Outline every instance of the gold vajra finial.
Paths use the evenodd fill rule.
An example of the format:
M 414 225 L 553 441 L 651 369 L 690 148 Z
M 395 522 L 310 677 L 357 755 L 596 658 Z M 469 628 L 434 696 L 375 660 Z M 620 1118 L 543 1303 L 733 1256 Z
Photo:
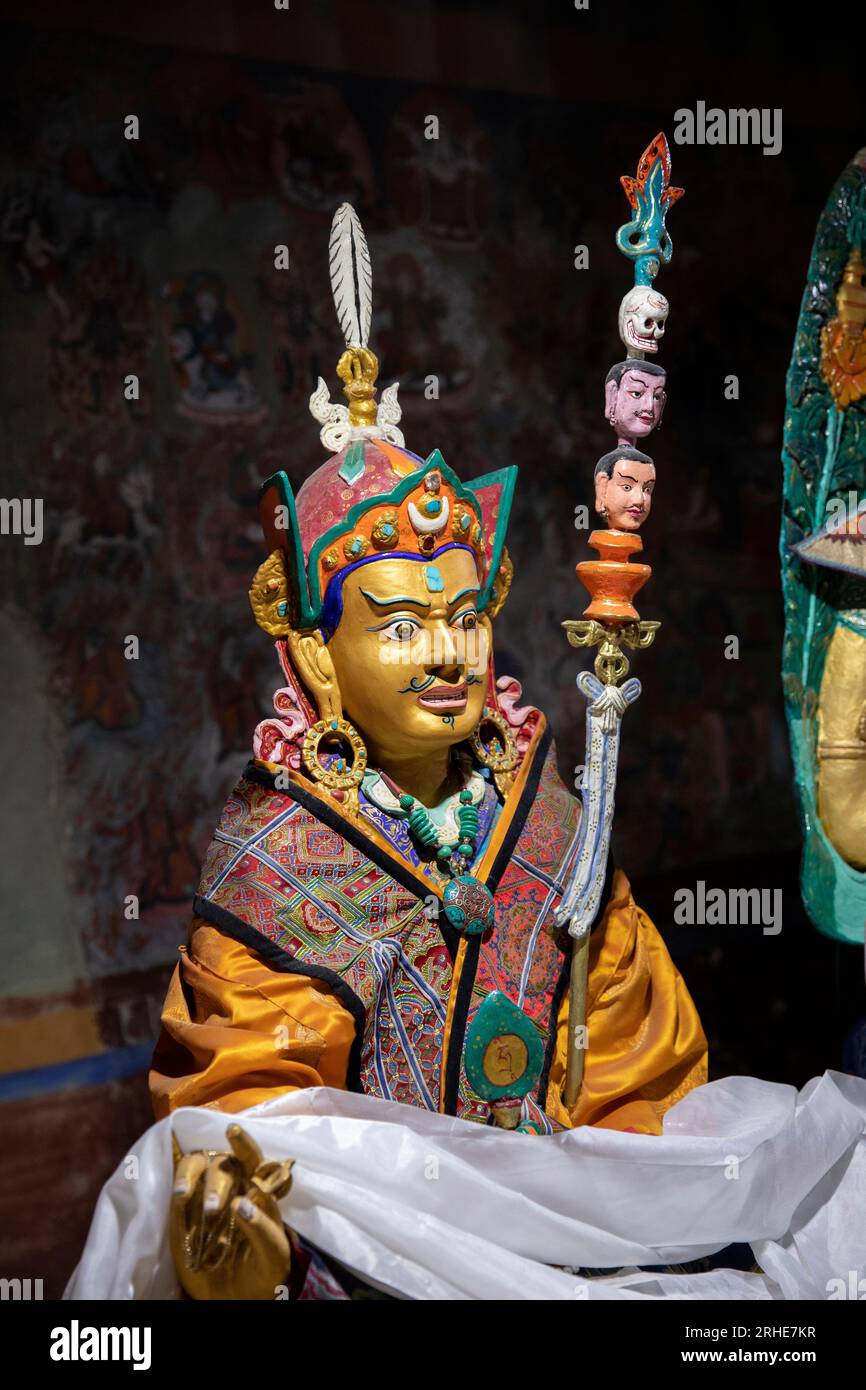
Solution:
M 848 260 L 836 298 L 838 317 L 844 323 L 856 329 L 862 329 L 866 324 L 866 286 L 864 280 L 866 269 L 859 249 L 854 248 Z
M 341 356 L 337 365 L 337 374 L 344 383 L 344 394 L 349 402 L 349 421 L 352 426 L 360 427 L 376 425 L 377 407 L 375 400 L 377 389 L 375 383 L 378 376 L 379 366 L 377 356 L 369 348 L 353 346 L 346 349 Z
M 645 649 L 651 645 L 660 626 L 659 621 L 641 620 L 616 626 L 591 620 L 563 621 L 569 643 L 575 647 L 600 647 L 593 666 L 596 676 L 605 685 L 617 685 L 628 673 L 630 664 L 623 650 L 623 645 L 635 649 Z

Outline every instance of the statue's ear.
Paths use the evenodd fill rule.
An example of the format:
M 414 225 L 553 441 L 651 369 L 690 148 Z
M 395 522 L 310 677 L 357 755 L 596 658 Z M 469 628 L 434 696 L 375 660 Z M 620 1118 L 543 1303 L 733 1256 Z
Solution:
M 601 516 L 606 516 L 605 503 L 608 484 L 610 480 L 606 474 L 602 471 L 597 474 L 595 478 L 595 508 L 597 513 Z
M 618 385 L 616 381 L 612 379 L 605 384 L 605 415 L 608 420 L 615 411 L 618 392 Z
M 293 665 L 318 706 L 319 714 L 321 719 L 342 718 L 342 703 L 333 660 L 320 630 L 300 631 L 290 628 L 286 637 L 287 646 Z
M 660 404 L 658 422 L 660 424 L 662 419 L 667 400 L 667 395 L 665 390 L 663 389 L 660 396 Z

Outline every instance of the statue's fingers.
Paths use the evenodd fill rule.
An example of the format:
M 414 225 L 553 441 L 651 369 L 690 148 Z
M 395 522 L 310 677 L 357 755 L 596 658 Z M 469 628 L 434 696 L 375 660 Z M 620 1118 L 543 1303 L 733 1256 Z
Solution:
M 227 1131 L 227 1138 L 234 1154 L 240 1163 L 246 1178 L 250 1179 L 263 1162 L 263 1154 L 257 1143 L 237 1124 L 232 1124 Z
M 169 1217 L 170 1239 L 177 1269 L 188 1267 L 195 1258 L 189 1242 L 198 1226 L 193 1200 L 198 1192 L 209 1161 L 207 1153 L 195 1151 L 181 1156 L 176 1167 L 173 1185 Z
M 202 1209 L 206 1219 L 214 1218 L 225 1210 L 237 1180 L 237 1164 L 231 1154 L 218 1154 L 210 1160 L 205 1174 Z
M 172 1191 L 172 1210 L 182 1214 L 192 1198 L 202 1176 L 206 1170 L 209 1162 L 208 1155 L 201 1151 L 195 1151 L 181 1156 L 176 1166 Z
M 267 1213 L 247 1196 L 233 1198 L 232 1209 L 238 1226 L 249 1242 L 254 1260 L 262 1270 L 273 1274 L 274 1289 L 289 1270 L 291 1259 L 289 1239 L 281 1220 Z
M 292 1186 L 292 1172 L 294 1165 L 294 1159 L 289 1159 L 281 1162 L 273 1161 L 261 1164 L 250 1182 L 264 1195 L 272 1197 L 278 1201 L 286 1195 Z

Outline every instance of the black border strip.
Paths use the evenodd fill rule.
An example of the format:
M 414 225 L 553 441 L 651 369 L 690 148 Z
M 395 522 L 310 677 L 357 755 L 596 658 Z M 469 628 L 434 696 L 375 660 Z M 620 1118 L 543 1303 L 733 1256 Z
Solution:
M 470 1003 L 480 956 L 481 935 L 466 938 L 467 944 L 460 981 L 458 987 L 448 1044 L 448 1054 L 445 1077 L 443 1107 L 446 1114 L 456 1115 L 463 1047 Z
M 456 1114 L 460 1073 L 469 1010 L 480 957 L 481 937 L 467 938 L 467 946 L 455 1006 L 449 1038 L 444 1090 L 444 1113 Z M 522 831 L 529 811 L 532 807 L 545 761 L 552 742 L 552 730 L 547 724 L 532 754 L 532 764 L 503 840 L 489 872 L 483 881 L 490 891 L 494 894 Z
M 355 1023 L 355 1037 L 350 1051 L 346 1082 L 347 1090 L 362 1092 L 360 1077 L 361 1048 L 366 1022 L 366 1011 L 361 1000 L 339 974 L 323 966 L 302 961 L 291 955 L 237 916 L 200 895 L 193 898 L 193 910 L 196 915 L 260 956 L 268 965 L 281 972 L 299 974 L 322 980 L 330 985 L 338 997 L 352 1015 Z
M 546 758 L 552 742 L 552 731 L 548 723 L 532 755 L 533 762 L 504 838 L 489 872 L 484 881 L 491 892 L 495 892 L 501 878 L 509 862 L 526 820 L 528 812 L 534 800 Z

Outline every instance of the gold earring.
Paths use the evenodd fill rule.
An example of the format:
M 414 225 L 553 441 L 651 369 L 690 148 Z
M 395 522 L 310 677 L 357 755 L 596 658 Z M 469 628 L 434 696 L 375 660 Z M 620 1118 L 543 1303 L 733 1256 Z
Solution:
M 469 741 L 473 752 L 480 763 L 491 770 L 500 793 L 505 797 L 511 789 L 520 759 L 516 743 L 510 728 L 502 715 L 487 707 Z M 482 740 L 482 730 L 489 724 L 496 732 L 487 745 Z
M 309 728 L 304 737 L 301 754 L 304 767 L 310 777 L 325 788 L 349 809 L 356 812 L 358 808 L 358 790 L 365 774 L 367 766 L 367 752 L 366 747 L 357 729 L 346 719 L 321 719 Z M 352 754 L 352 762 L 348 766 L 344 757 L 340 756 L 328 766 L 323 766 L 318 757 L 319 745 L 326 739 L 348 744 Z

